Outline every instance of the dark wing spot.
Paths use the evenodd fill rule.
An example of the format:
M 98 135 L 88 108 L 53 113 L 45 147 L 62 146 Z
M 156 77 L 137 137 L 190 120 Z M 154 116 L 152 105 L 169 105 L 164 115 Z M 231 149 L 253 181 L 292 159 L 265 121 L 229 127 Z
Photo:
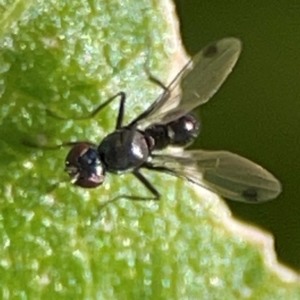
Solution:
M 258 191 L 254 188 L 250 188 L 246 189 L 246 190 L 242 192 L 242 196 L 246 201 L 253 202 L 253 203 L 258 202 Z
M 216 45 L 217 44 L 212 44 L 208 46 L 204 49 L 203 56 L 205 57 L 209 57 L 207 58 L 215 56 L 216 52 L 217 54 L 218 49 Z

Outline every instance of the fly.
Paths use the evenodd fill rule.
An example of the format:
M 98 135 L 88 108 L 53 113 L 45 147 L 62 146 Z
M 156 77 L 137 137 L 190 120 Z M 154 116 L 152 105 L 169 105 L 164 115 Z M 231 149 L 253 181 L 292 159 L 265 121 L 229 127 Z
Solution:
M 185 150 L 170 154 L 163 154 L 159 151 L 171 146 L 183 148 L 192 143 L 199 134 L 199 122 L 189 113 L 195 108 L 207 102 L 218 90 L 232 70 L 237 61 L 241 51 L 241 42 L 235 38 L 225 38 L 205 47 L 187 63 L 170 84 L 166 87 L 159 81 L 151 77 L 152 80 L 163 88 L 162 94 L 142 113 L 127 125 L 123 124 L 126 96 L 125 92 L 120 92 L 100 105 L 86 118 L 93 117 L 116 98 L 120 98 L 120 103 L 115 130 L 104 138 L 99 145 L 89 142 L 66 142 L 59 146 L 72 146 L 65 160 L 65 169 L 69 175 L 73 184 L 85 188 L 94 188 L 100 186 L 105 179 L 106 173 L 120 174 L 130 172 L 152 193 L 153 197 L 143 198 L 136 196 L 121 195 L 129 199 L 150 199 L 159 200 L 161 195 L 142 173 L 143 168 L 166 173 L 186 179 L 191 182 L 208 189 L 226 198 L 247 203 L 257 203 L 267 201 L 277 197 L 281 191 L 281 184 L 272 174 L 255 163 L 236 154 L 224 151 Z M 178 84 L 181 90 L 180 94 L 175 93 Z

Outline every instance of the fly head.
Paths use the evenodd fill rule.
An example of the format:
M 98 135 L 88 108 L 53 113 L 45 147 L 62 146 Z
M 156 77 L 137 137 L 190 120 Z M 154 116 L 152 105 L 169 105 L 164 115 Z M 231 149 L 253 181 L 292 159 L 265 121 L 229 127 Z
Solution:
M 65 163 L 65 169 L 71 178 L 72 184 L 85 188 L 94 188 L 102 184 L 104 180 L 105 176 L 105 169 L 100 159 L 97 149 L 97 147 L 87 143 L 78 143 L 71 149 L 66 158 Z

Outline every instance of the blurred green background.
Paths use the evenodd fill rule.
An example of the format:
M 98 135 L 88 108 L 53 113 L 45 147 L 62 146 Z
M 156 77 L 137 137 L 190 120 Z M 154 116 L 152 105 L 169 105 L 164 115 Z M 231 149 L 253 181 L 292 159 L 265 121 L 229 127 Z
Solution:
M 227 36 L 239 37 L 243 43 L 243 51 L 237 66 L 229 79 L 212 101 L 201 108 L 201 119 L 203 123 L 203 131 L 195 146 L 207 149 L 224 149 L 240 154 L 262 165 L 280 179 L 283 185 L 283 192 L 278 199 L 262 205 L 248 205 L 228 201 L 232 211 L 238 217 L 256 224 L 272 233 L 275 238 L 275 245 L 279 260 L 299 270 L 300 266 L 300 205 L 299 201 L 300 189 L 300 164 L 299 160 L 300 134 L 300 1 L 225 1 L 175 0 L 181 24 L 181 32 L 187 52 L 192 55 L 209 42 Z

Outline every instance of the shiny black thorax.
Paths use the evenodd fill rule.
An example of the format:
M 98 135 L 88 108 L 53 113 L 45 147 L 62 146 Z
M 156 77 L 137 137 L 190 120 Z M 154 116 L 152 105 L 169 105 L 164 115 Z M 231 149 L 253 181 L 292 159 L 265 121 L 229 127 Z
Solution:
M 138 130 L 135 125 L 128 127 L 123 127 L 109 134 L 100 144 L 98 148 L 98 152 L 101 160 L 104 165 L 106 170 L 113 173 L 118 173 L 129 172 L 142 166 L 149 158 L 153 150 L 161 150 L 169 146 L 178 146 L 183 147 L 193 142 L 199 131 L 199 124 L 194 117 L 190 115 L 186 115 L 177 120 L 171 122 L 167 124 L 159 124 L 150 126 L 143 131 Z
M 150 154 L 151 148 L 148 137 L 142 132 L 134 128 L 124 127 L 113 132 L 103 139 L 98 148 L 98 151 L 100 158 L 104 165 L 107 171 L 114 173 L 119 173 L 128 172 L 139 167 L 146 162 Z

